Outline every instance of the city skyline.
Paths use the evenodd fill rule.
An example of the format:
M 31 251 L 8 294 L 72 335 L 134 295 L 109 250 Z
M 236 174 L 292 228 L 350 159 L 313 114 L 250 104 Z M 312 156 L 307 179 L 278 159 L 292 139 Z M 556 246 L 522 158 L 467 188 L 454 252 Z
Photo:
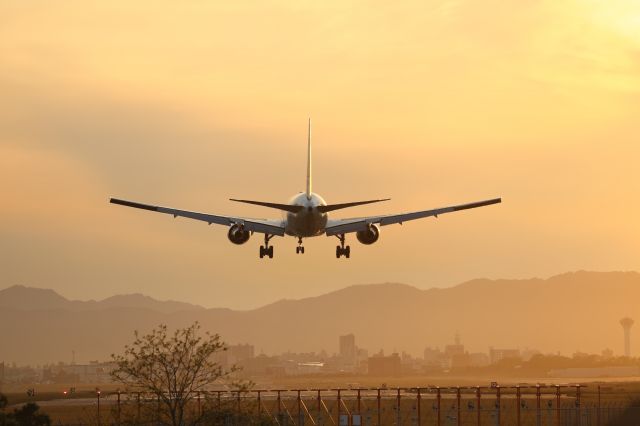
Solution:
M 176 328 L 196 319 L 209 331 L 220 334 L 229 344 L 251 342 L 260 351 L 271 354 L 288 350 L 301 351 L 338 350 L 334 336 L 352 333 L 358 336 L 359 346 L 375 352 L 382 348 L 388 353 L 394 349 L 403 350 L 415 356 L 421 355 L 426 344 L 441 346 L 451 343 L 453 334 L 459 332 L 471 352 L 485 352 L 488 346 L 499 348 L 517 348 L 534 347 L 545 353 L 599 352 L 608 347 L 617 354 L 624 353 L 623 331 L 618 321 L 624 312 L 633 317 L 635 299 L 640 298 L 640 272 L 583 272 L 563 274 L 545 279 L 513 280 L 473 280 L 448 289 L 421 290 L 408 285 L 392 284 L 358 285 L 308 298 L 280 300 L 252 310 L 242 311 L 221 307 L 209 309 L 175 301 L 158 301 L 143 295 L 115 296 L 99 301 L 71 301 L 51 290 L 17 287 L 0 290 L 0 332 L 7 344 L 0 347 L 0 357 L 11 360 L 23 358 L 29 362 L 69 358 L 69 347 L 85 359 L 101 358 L 126 342 L 135 330 L 147 330 L 161 322 Z M 544 303 L 549 312 L 563 312 L 575 302 L 578 296 L 580 309 L 558 323 L 553 315 L 541 315 L 536 306 Z M 640 330 L 632 327 L 629 336 L 635 341 Z M 34 341 L 23 342 L 25 332 L 33 335 Z M 316 330 L 311 339 L 307 327 L 313 325 Z M 435 327 L 433 318 L 447 318 Z M 63 333 L 68 329 L 75 329 L 77 334 Z M 484 297 L 485 303 L 477 304 L 478 297 Z M 410 328 L 406 324 L 420 324 Z M 102 330 L 97 335 L 91 330 Z
M 504 361 L 528 362 L 536 356 L 549 357 L 559 357 L 576 360 L 597 358 L 603 361 L 626 358 L 635 366 L 633 359 L 626 355 L 615 356 L 609 348 L 605 348 L 598 354 L 575 352 L 571 355 L 555 353 L 543 353 L 533 348 L 496 348 L 489 346 L 487 352 L 469 352 L 465 347 L 460 335 L 456 333 L 451 342 L 442 347 L 427 345 L 422 356 L 413 356 L 401 350 L 395 350 L 387 354 L 382 349 L 376 352 L 358 347 L 356 335 L 350 334 L 336 337 L 338 350 L 332 353 L 324 349 L 317 352 L 301 352 L 289 351 L 271 354 L 257 353 L 252 343 L 227 344 L 225 351 L 217 353 L 214 361 L 226 368 L 233 365 L 242 366 L 241 374 L 294 375 L 317 374 L 321 375 L 342 374 L 359 374 L 385 376 L 418 375 L 427 373 L 434 375 L 445 373 L 452 369 L 479 368 L 498 365 Z M 114 364 L 112 360 L 89 360 L 85 362 L 75 362 L 76 353 L 72 351 L 72 361 L 68 362 L 59 360 L 35 365 L 20 365 L 14 362 L 0 361 L 1 379 L 5 378 L 6 369 L 33 375 L 33 370 L 41 370 L 45 381 L 52 371 L 64 371 L 64 374 L 79 375 L 86 378 L 79 380 L 91 382 L 90 378 L 100 377 L 106 381 Z M 638 374 L 640 374 L 640 366 L 636 366 Z M 12 382 L 7 382 L 0 380 L 0 384 Z M 63 380 L 69 379 L 64 375 Z

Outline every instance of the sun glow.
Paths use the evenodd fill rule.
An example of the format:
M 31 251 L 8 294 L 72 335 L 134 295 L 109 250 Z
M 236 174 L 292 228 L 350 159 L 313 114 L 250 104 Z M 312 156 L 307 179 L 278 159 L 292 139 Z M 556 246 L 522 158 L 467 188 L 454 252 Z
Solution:
M 251 307 L 280 298 L 316 294 L 357 282 L 401 281 L 418 285 L 452 283 L 479 276 L 542 276 L 573 269 L 638 269 L 640 190 L 638 109 L 640 90 L 640 0 L 483 0 L 323 1 L 281 0 L 274 2 L 79 0 L 48 2 L 0 1 L 0 172 L 5 204 L 0 229 L 0 267 L 9 282 L 43 283 L 73 297 L 97 297 L 124 290 L 135 276 L 139 291 L 162 298 L 199 301 L 211 297 L 218 306 Z M 352 214 L 395 213 L 502 195 L 506 202 L 498 208 L 417 225 L 385 228 L 378 244 L 355 251 L 350 266 L 325 260 L 335 247 L 335 239 L 319 238 L 309 243 L 304 259 L 295 258 L 295 241 L 278 242 L 278 262 L 255 264 L 259 242 L 248 248 L 229 247 L 225 230 L 113 209 L 105 203 L 110 195 L 213 213 L 268 217 L 264 209 L 231 205 L 227 197 L 250 197 L 283 203 L 292 192 L 304 190 L 306 121 L 309 114 L 315 119 L 315 190 L 332 202 L 392 196 L 389 206 L 364 207 Z M 318 266 L 324 271 L 303 285 L 290 285 L 292 279 Z M 82 258 L 83 269 L 69 268 Z

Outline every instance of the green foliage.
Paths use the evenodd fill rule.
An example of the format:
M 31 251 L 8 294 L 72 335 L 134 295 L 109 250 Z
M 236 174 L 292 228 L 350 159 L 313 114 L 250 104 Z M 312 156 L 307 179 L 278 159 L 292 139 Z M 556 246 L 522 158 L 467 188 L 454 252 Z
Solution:
M 4 425 L 3 426 L 7 424 L 7 416 L 4 412 L 4 410 L 8 404 L 8 400 L 6 396 L 4 394 L 0 393 L 0 425 Z
M 51 426 L 51 421 L 48 415 L 39 412 L 39 407 L 36 403 L 30 402 L 17 409 L 14 409 L 13 413 L 7 414 L 0 414 L 0 420 L 8 426 Z

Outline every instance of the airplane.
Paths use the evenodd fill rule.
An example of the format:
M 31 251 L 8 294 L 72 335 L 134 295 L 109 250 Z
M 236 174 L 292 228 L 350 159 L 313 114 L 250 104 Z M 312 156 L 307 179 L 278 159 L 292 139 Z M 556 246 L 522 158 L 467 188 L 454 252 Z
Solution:
M 501 203 L 501 198 L 492 199 L 440 208 L 397 214 L 372 216 L 343 219 L 329 219 L 328 213 L 342 209 L 385 201 L 390 199 L 380 199 L 332 204 L 327 204 L 323 198 L 312 191 L 311 120 L 308 124 L 306 191 L 296 194 L 285 204 L 241 199 L 230 199 L 230 201 L 255 205 L 276 209 L 283 212 L 283 219 L 256 219 L 237 216 L 223 216 L 145 204 L 114 198 L 109 203 L 172 215 L 174 218 L 181 217 L 202 221 L 207 223 L 228 226 L 228 239 L 237 246 L 247 242 L 254 233 L 264 234 L 264 245 L 260 245 L 259 258 L 273 258 L 274 253 L 273 246 L 269 244 L 272 238 L 276 236 L 282 237 L 288 235 L 298 239 L 297 254 L 304 254 L 303 239 L 322 235 L 338 237 L 340 245 L 336 246 L 336 258 L 350 258 L 350 245 L 345 245 L 346 234 L 355 233 L 358 241 L 367 246 L 378 241 L 380 234 L 380 227 L 393 224 L 402 224 L 408 221 L 429 217 L 437 217 L 442 214 Z

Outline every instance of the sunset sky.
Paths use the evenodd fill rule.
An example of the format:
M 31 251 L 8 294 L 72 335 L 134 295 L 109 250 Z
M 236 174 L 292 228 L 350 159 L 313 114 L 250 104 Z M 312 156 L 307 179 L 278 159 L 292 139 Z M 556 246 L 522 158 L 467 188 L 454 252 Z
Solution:
M 0 289 L 15 284 L 54 289 L 69 298 L 87 299 L 138 292 L 162 299 L 176 299 L 210 307 L 251 308 L 283 298 L 313 296 L 353 284 L 401 281 L 421 288 L 450 286 L 472 278 L 524 278 L 577 270 L 640 270 L 640 4 L 637 0 L 415 1 L 120 1 L 43 1 L 3 0 L 0 11 Z M 330 203 L 391 197 L 387 203 L 335 212 L 335 218 L 426 209 L 502 196 L 503 204 L 383 228 L 379 243 L 365 247 L 349 236 L 352 259 L 335 259 L 336 239 L 323 236 L 305 241 L 306 255 L 295 255 L 295 238 L 274 238 L 275 258 L 258 259 L 259 234 L 241 247 L 227 241 L 227 228 L 107 204 L 110 196 L 190 210 L 255 217 L 280 217 L 278 211 L 232 203 L 228 197 L 284 202 L 305 187 L 306 119 L 313 119 L 314 189 Z

